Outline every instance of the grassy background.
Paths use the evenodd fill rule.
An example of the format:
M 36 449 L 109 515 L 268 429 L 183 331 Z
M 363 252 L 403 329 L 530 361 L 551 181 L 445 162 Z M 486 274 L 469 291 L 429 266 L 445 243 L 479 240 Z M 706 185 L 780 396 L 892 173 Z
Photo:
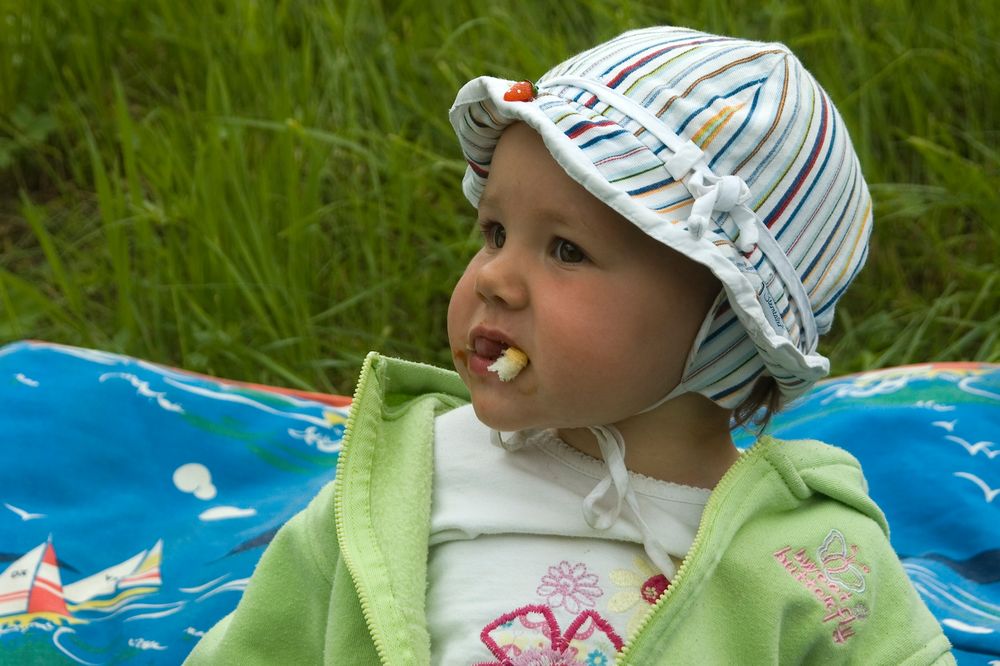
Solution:
M 1000 27 L 992 0 L 941 2 L 858 0 L 759 3 L 723 1 L 637 3 L 591 0 L 571 3 L 431 0 L 200 1 L 155 0 L 0 0 L 0 343 L 30 337 L 113 350 L 226 377 L 348 393 L 361 357 L 369 348 L 447 365 L 444 319 L 449 290 L 475 246 L 472 211 L 460 194 L 462 160 L 445 115 L 458 86 L 480 73 L 534 79 L 552 63 L 626 29 L 662 22 L 788 43 L 833 96 L 850 129 L 876 199 L 876 227 L 870 263 L 838 309 L 838 321 L 823 348 L 837 372 L 931 360 L 1000 360 L 1000 83 Z

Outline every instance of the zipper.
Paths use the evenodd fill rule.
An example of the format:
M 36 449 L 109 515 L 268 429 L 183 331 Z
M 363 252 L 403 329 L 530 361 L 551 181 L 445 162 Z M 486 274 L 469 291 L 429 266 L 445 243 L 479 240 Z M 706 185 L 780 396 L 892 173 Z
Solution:
M 363 616 L 374 644 L 379 659 L 382 664 L 389 663 L 384 639 L 376 628 L 372 614 L 370 600 L 358 584 L 358 566 L 345 548 L 345 537 L 343 533 L 344 503 L 341 483 L 336 483 L 334 490 L 335 531 L 340 553 L 351 577 L 361 606 Z M 355 389 L 342 440 L 342 446 L 338 461 L 338 476 L 341 469 L 345 469 L 350 456 L 352 435 L 358 409 L 359 399 L 365 392 L 377 355 L 371 352 L 365 359 L 359 377 L 358 383 Z
M 670 585 L 660 596 L 644 616 L 636 629 L 624 644 L 615 661 L 616 666 L 627 666 L 630 652 L 634 648 L 635 642 L 643 633 L 654 617 L 660 613 L 675 591 L 683 582 L 686 578 L 685 574 L 690 567 L 690 562 L 698 557 L 707 529 L 707 524 L 714 521 L 712 515 L 707 515 L 709 506 L 713 505 L 712 497 L 719 495 L 719 491 L 732 484 L 740 468 L 745 465 L 747 460 L 758 455 L 757 451 L 763 447 L 763 440 L 744 452 L 736 462 L 726 471 L 713 491 L 706 509 L 705 515 L 700 522 L 690 549 L 682 561 Z

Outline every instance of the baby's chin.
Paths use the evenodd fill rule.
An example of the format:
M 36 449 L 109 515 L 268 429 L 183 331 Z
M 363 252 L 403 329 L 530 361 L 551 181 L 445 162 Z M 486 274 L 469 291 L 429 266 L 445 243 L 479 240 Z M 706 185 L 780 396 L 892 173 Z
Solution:
M 521 430 L 551 427 L 547 424 L 540 423 L 535 419 L 528 418 L 524 413 L 510 408 L 505 409 L 492 405 L 486 405 L 474 398 L 472 402 L 477 418 L 485 425 L 491 429 L 503 432 L 513 432 Z
M 502 432 L 514 432 L 524 430 L 566 429 L 585 428 L 592 424 L 557 418 L 553 414 L 530 413 L 509 405 L 498 405 L 484 404 L 485 401 L 477 401 L 473 396 L 472 405 L 478 420 L 491 429 Z

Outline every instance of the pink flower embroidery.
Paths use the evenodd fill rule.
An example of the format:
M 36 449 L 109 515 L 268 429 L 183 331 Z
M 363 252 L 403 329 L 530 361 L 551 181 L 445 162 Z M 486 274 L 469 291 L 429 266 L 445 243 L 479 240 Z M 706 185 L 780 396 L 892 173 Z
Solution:
M 565 560 L 556 565 L 548 568 L 548 572 L 541 580 L 541 584 L 536 588 L 536 593 L 543 597 L 551 608 L 557 608 L 562 607 L 571 614 L 577 614 L 584 608 L 591 608 L 595 606 L 595 599 L 603 595 L 603 591 L 598 584 L 598 576 L 588 572 L 586 566 L 582 563 L 571 565 Z
M 608 621 L 595 610 L 584 611 L 576 616 L 565 632 L 561 631 L 552 609 L 547 606 L 538 604 L 525 606 L 501 616 L 486 626 L 479 635 L 483 643 L 498 661 L 492 662 L 482 662 L 476 666 L 576 666 L 592 662 L 594 657 L 605 654 L 597 650 L 590 650 L 587 663 L 579 658 L 580 650 L 572 644 L 589 638 L 598 632 L 610 642 L 610 647 L 615 653 L 621 650 L 623 642 Z M 539 628 L 541 635 L 530 644 L 520 648 L 512 644 L 501 646 L 492 635 L 497 629 L 517 621 L 524 627 Z

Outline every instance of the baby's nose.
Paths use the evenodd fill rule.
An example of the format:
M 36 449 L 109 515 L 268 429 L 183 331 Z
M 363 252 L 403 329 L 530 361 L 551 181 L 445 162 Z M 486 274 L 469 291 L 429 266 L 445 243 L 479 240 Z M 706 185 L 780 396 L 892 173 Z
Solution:
M 492 257 L 481 266 L 476 276 L 476 291 L 481 300 L 487 303 L 513 309 L 524 308 L 528 303 L 528 289 L 525 266 L 512 252 L 501 252 L 497 255 Z

